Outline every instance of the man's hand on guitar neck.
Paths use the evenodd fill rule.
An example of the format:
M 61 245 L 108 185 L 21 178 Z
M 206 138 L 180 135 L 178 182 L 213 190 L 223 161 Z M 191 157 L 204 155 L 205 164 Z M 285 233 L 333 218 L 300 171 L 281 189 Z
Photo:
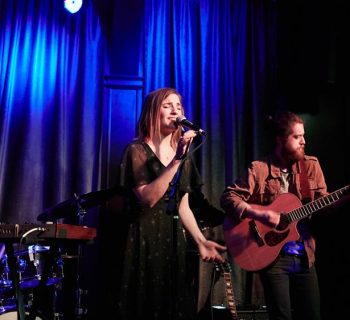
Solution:
M 267 226 L 272 228 L 276 228 L 279 225 L 280 221 L 280 213 L 276 211 L 268 209 L 253 208 L 250 204 L 242 214 L 240 219 L 249 218 L 259 221 Z

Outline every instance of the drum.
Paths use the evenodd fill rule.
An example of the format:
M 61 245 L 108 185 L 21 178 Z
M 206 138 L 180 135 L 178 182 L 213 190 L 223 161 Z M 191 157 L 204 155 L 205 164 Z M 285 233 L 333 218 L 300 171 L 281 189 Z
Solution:
M 29 288 L 33 288 L 38 286 L 44 272 L 45 264 L 49 262 L 48 257 L 50 248 L 49 246 L 31 245 L 25 250 L 14 253 L 17 258 L 17 272 L 19 273 L 20 287 L 23 289 Z M 50 267 L 48 273 L 48 278 L 47 285 L 57 284 L 63 277 L 63 261 L 59 254 L 56 254 Z
M 17 320 L 17 312 L 16 301 L 15 297 L 9 294 L 8 296 L 3 299 L 1 299 L 0 312 L 0 320 Z M 29 309 L 28 305 L 32 304 L 32 300 L 33 298 L 32 293 L 30 294 L 26 294 L 24 297 L 26 319 L 28 314 L 29 317 L 29 313 L 30 307 Z M 38 320 L 47 320 L 47 318 L 40 315 L 40 313 L 37 313 L 33 319 Z
M 0 320 L 16 320 L 18 319 L 17 315 L 17 311 L 11 311 L 7 312 L 0 314 Z M 46 320 L 46 318 L 44 318 L 38 315 L 35 315 L 35 320 Z M 29 317 L 29 312 L 26 312 L 26 319 L 28 315 Z
M 48 257 L 50 248 L 49 246 L 31 245 L 23 250 L 15 251 L 14 255 L 16 259 L 16 270 L 18 274 L 21 289 L 34 288 L 38 286 L 42 277 L 46 263 L 50 263 Z M 49 268 L 47 285 L 51 285 L 56 284 L 62 280 L 63 276 L 63 260 L 58 253 L 56 254 Z M 0 293 L 9 289 L 12 289 L 12 281 L 10 278 L 10 272 L 6 253 L 1 259 L 0 264 L 1 271 L 0 280 Z

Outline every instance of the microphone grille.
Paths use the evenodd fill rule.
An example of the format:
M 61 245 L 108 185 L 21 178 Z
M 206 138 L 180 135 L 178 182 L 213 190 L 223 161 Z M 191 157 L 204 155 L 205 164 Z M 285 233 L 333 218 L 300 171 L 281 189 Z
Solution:
M 176 118 L 176 122 L 177 124 L 181 124 L 183 120 L 186 120 L 186 117 L 182 115 L 181 115 Z

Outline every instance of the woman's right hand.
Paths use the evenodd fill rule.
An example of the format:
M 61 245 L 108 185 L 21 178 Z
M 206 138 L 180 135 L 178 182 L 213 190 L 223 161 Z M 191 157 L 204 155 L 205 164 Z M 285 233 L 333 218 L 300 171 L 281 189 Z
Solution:
M 190 145 L 193 139 L 197 134 L 194 130 L 187 130 L 179 140 L 178 143 L 175 156 L 176 159 L 182 159 L 186 156 L 186 152 L 188 152 L 189 148 Z

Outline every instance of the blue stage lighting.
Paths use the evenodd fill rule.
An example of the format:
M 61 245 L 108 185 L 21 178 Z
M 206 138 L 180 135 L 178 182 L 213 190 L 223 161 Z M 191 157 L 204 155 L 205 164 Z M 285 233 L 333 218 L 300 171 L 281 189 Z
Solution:
M 80 10 L 80 9 L 82 6 L 82 0 L 64 0 L 64 6 L 66 10 L 73 14 Z

